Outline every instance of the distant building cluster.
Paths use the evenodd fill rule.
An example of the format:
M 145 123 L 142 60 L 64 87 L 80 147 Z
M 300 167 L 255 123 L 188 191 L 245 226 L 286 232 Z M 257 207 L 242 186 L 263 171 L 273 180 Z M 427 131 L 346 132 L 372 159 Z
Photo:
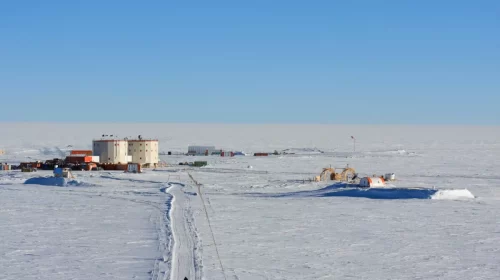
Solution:
M 215 146 L 188 146 L 188 151 L 187 155 L 196 156 L 202 156 L 202 155 L 206 156 L 215 155 L 225 157 L 232 157 L 236 155 L 243 155 L 243 153 L 241 152 L 236 152 L 220 149 L 216 149 Z

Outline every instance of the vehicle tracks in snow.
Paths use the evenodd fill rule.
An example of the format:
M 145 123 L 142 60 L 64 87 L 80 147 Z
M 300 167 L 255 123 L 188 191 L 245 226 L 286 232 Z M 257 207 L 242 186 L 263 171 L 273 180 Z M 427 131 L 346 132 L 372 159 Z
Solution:
M 156 209 L 155 214 L 151 214 L 149 219 L 155 226 L 158 233 L 158 250 L 161 255 L 155 260 L 150 274 L 151 280 L 185 279 L 183 278 L 201 280 L 203 276 L 202 247 L 201 241 L 196 227 L 191 203 L 195 201 L 192 197 L 198 197 L 194 187 L 177 182 L 161 182 L 156 181 L 119 179 L 111 177 L 100 177 L 104 179 L 123 181 L 130 181 L 143 184 L 152 184 L 151 187 L 141 186 L 139 190 L 122 189 L 124 190 L 115 189 L 107 191 L 95 189 L 65 189 L 55 188 L 54 191 L 70 195 L 119 200 L 145 205 Z M 13 188 L 4 187 L 3 190 L 17 190 Z M 164 198 L 154 199 L 163 194 Z M 185 188 L 193 189 L 188 192 Z
M 169 183 L 169 187 L 163 190 L 173 197 L 169 214 L 171 225 L 171 230 L 173 238 L 173 244 L 171 250 L 171 264 L 170 279 L 184 279 L 184 278 L 201 280 L 202 276 L 201 242 L 200 242 L 194 222 L 190 195 L 182 190 L 185 185 L 176 183 Z

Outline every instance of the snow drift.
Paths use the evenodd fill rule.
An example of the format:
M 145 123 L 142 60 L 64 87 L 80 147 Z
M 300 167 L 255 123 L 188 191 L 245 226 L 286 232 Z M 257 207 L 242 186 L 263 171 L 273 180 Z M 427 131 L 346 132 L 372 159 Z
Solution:
M 448 190 L 439 190 L 431 196 L 431 199 L 449 200 L 466 199 L 472 199 L 476 197 L 468 190 L 466 189 L 450 189 Z
M 398 188 L 394 187 L 388 188 L 361 188 L 353 185 L 342 183 L 338 183 L 324 188 L 315 190 L 273 194 L 256 193 L 247 193 L 251 196 L 272 197 L 351 197 L 358 198 L 381 199 L 424 199 L 451 200 L 472 199 L 476 197 L 467 189 L 439 189 L 417 188 Z
M 67 178 L 57 177 L 35 177 L 29 179 L 24 182 L 24 184 L 31 184 L 49 186 L 79 186 L 83 187 L 94 186 L 93 184 L 88 183 L 72 179 L 73 180 L 68 180 Z
M 474 197 L 471 192 L 465 189 L 463 190 L 443 190 L 418 188 L 370 188 L 366 189 L 356 188 L 342 190 L 329 192 L 319 196 L 326 196 L 324 197 L 335 196 L 360 197 L 374 199 L 433 199 L 450 200 L 469 199 L 473 199 Z

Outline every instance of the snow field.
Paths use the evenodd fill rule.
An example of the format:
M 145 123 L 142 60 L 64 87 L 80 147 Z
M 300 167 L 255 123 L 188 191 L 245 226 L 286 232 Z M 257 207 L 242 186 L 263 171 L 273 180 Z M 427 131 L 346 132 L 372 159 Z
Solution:
M 0 279 L 173 279 L 184 274 L 193 275 L 188 279 L 224 279 L 200 199 L 185 175 L 187 170 L 199 181 L 227 279 L 497 279 L 499 274 L 500 226 L 497 217 L 500 209 L 500 160 L 500 129 L 488 127 L 411 127 L 321 126 L 126 124 L 22 124 L 18 125 L 0 124 L 8 136 L 0 147 L 8 151 L 0 160 L 11 162 L 56 157 L 70 145 L 77 148 L 89 148 L 91 141 L 88 135 L 99 135 L 113 127 L 115 135 L 134 131 L 138 134 L 156 136 L 160 139 L 160 150 L 185 151 L 188 144 L 212 144 L 225 149 L 243 150 L 248 153 L 286 149 L 297 154 L 268 157 L 207 157 L 161 156 L 173 167 L 141 174 L 114 172 L 75 173 L 81 186 L 66 184 L 61 187 L 22 184 L 27 180 L 48 175 L 50 173 L 24 174 L 17 172 L 0 173 L 0 218 L 2 228 L 0 239 Z M 331 182 L 311 183 L 306 180 L 318 175 L 323 167 L 344 167 L 347 163 L 363 175 L 397 173 L 396 190 L 367 190 L 340 188 Z M 179 167 L 177 162 L 207 160 L 210 166 L 201 168 Z M 172 174 L 180 175 L 183 187 L 168 185 Z M 356 152 L 352 152 L 351 134 L 358 139 Z M 413 188 L 428 188 L 422 192 L 408 191 Z M 34 139 L 36 144 L 23 139 Z M 27 250 L 36 250 L 34 256 Z
M 477 202 L 463 201 L 437 201 L 427 200 L 424 206 L 421 200 L 373 200 L 358 198 L 273 198 L 256 198 L 212 193 L 210 197 L 212 223 L 223 262 L 234 279 L 421 279 L 494 279 L 498 273 L 497 263 L 500 259 L 500 237 L 494 233 L 500 230 L 498 222 L 478 227 L 491 221 L 491 213 L 500 210 L 498 206 L 485 205 Z M 205 276 L 209 279 L 221 279 L 213 248 L 204 246 Z M 201 236 L 209 236 L 206 230 L 201 232 Z
M 160 213 L 155 209 L 143 204 L 132 203 L 128 200 L 114 199 L 91 192 L 80 192 L 76 189 L 70 188 L 62 190 L 56 187 L 20 185 L 0 186 L 0 218 L 2 222 L 0 234 L 0 279 L 130 279 L 134 277 L 147 280 L 157 254 L 157 232 L 150 224 L 155 223 Z

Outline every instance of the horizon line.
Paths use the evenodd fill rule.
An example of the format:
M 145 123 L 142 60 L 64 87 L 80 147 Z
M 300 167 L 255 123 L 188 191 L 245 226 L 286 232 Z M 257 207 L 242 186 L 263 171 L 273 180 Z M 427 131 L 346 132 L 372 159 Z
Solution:
M 271 122 L 267 123 L 259 122 L 200 122 L 184 121 L 186 122 L 179 121 L 175 122 L 171 121 L 8 121 L 0 120 L 0 124 L 149 124 L 194 125 L 267 125 L 271 126 L 280 125 L 286 126 L 293 125 L 304 125 L 339 126 L 436 126 L 434 127 L 443 126 L 463 126 L 472 127 L 470 126 L 479 127 L 499 127 L 500 124 L 474 124 L 444 123 L 339 123 L 317 122 Z

